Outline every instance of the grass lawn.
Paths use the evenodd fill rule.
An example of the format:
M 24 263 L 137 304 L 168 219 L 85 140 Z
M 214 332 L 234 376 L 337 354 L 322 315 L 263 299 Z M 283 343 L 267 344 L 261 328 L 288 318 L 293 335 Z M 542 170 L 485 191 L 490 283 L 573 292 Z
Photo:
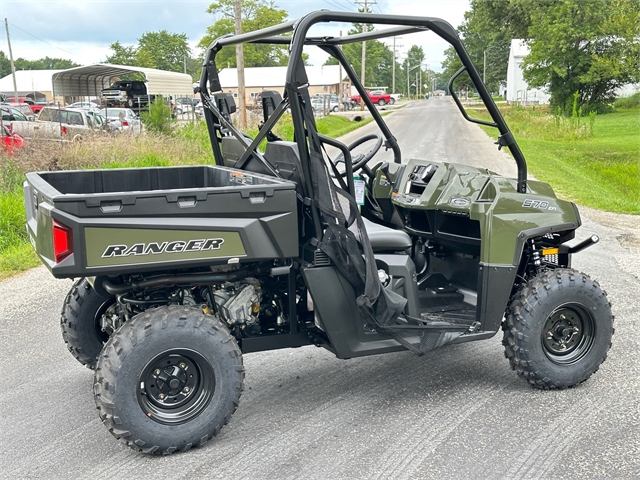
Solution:
M 25 172 L 31 171 L 94 168 L 119 168 L 164 166 L 214 163 L 205 122 L 193 123 L 188 124 L 178 130 L 174 136 L 145 135 L 138 137 L 121 136 L 113 138 L 98 139 L 77 144 L 42 143 L 30 145 L 11 159 L 0 151 L 0 280 L 41 264 L 28 240 L 25 228 L 26 220 L 23 201 L 22 184 Z M 338 137 L 369 123 L 371 119 L 354 122 L 343 117 L 330 115 L 317 120 L 318 132 L 333 138 Z M 276 134 L 288 140 L 293 140 L 293 129 L 290 116 L 285 116 L 274 129 Z M 257 133 L 257 129 L 247 131 L 254 137 Z
M 507 107 L 502 109 L 504 116 L 526 158 L 529 172 L 542 181 L 549 183 L 560 197 L 594 208 L 619 213 L 640 214 L 640 109 L 622 109 L 615 112 L 590 119 L 584 117 L 578 120 L 556 117 L 543 110 L 531 111 Z M 473 111 L 473 115 L 482 118 L 489 118 L 485 112 Z M 496 129 L 482 127 L 492 136 L 496 137 Z

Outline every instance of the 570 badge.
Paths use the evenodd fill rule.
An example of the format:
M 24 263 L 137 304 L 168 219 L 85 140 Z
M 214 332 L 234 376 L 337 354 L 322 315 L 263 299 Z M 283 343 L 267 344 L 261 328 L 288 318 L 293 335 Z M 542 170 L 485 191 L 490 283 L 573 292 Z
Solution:
M 549 202 L 545 201 L 533 200 L 529 199 L 525 199 L 522 205 L 522 207 L 527 208 L 534 208 L 552 210 L 556 210 L 556 207 L 552 206 L 549 205 Z

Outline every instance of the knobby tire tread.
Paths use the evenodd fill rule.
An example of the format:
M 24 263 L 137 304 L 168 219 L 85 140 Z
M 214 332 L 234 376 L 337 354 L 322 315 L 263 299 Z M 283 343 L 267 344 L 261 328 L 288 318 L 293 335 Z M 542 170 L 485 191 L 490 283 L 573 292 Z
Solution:
M 611 322 L 611 336 L 616 331 L 613 327 L 614 316 L 610 314 L 611 303 L 606 298 L 606 292 L 602 290 L 597 281 L 591 279 L 587 274 L 566 268 L 560 268 L 544 272 L 534 277 L 517 292 L 511 299 L 507 307 L 505 318 L 502 324 L 503 336 L 502 344 L 505 348 L 505 356 L 509 361 L 511 368 L 521 377 L 534 387 L 545 390 L 570 388 L 583 383 L 591 377 L 598 369 L 586 373 L 576 384 L 568 384 L 557 381 L 553 381 L 539 371 L 536 364 L 532 361 L 529 348 L 532 342 L 539 342 L 538 338 L 532 338 L 527 334 L 531 327 L 531 315 L 542 302 L 541 292 L 548 291 L 560 286 L 565 282 L 579 282 L 597 296 L 603 295 L 609 307 L 609 318 Z M 599 365 L 606 360 L 607 355 L 606 351 Z M 607 352 L 612 345 L 609 341 Z
M 84 277 L 75 282 L 66 297 L 61 312 L 60 325 L 63 339 L 69 351 L 78 362 L 90 369 L 94 371 L 97 361 L 98 352 L 94 355 L 86 350 L 83 346 L 83 343 L 78 336 L 78 324 L 84 306 L 85 311 L 90 305 L 87 304 L 96 302 L 96 310 L 105 301 L 97 297 L 90 284 Z M 95 321 L 92 315 L 96 312 L 92 312 L 91 317 L 91 322 Z
M 127 446 L 138 452 L 157 455 L 168 455 L 178 451 L 185 452 L 195 446 L 202 446 L 218 434 L 222 427 L 228 423 L 239 404 L 239 400 L 244 388 L 245 371 L 241 352 L 234 337 L 230 333 L 225 324 L 213 316 L 206 315 L 197 309 L 179 306 L 163 306 L 149 309 L 135 317 L 120 328 L 119 335 L 111 337 L 104 347 L 94 378 L 94 396 L 100 419 L 114 437 Z M 148 445 L 142 440 L 134 437 L 128 430 L 123 430 L 120 418 L 113 414 L 114 404 L 114 388 L 120 365 L 137 343 L 173 326 L 179 328 L 193 328 L 197 334 L 204 331 L 219 340 L 219 345 L 230 356 L 237 359 L 235 370 L 240 377 L 233 387 L 235 391 L 232 410 L 227 413 L 219 424 L 215 425 L 211 433 L 201 437 L 197 443 L 190 443 L 162 448 L 158 445 Z

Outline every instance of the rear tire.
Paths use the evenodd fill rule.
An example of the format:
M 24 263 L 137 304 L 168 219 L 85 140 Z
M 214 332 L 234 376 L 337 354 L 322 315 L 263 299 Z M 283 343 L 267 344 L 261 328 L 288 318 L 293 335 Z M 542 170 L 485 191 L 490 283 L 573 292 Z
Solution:
M 97 358 L 108 338 L 107 334 L 101 330 L 100 317 L 114 302 L 116 298 L 106 299 L 97 294 L 84 277 L 74 283 L 63 304 L 60 323 L 63 338 L 71 354 L 83 365 L 90 369 L 95 369 Z
M 513 369 L 533 386 L 543 389 L 563 389 L 577 385 L 587 380 L 606 358 L 614 331 L 610 304 L 604 291 L 589 276 L 571 269 L 557 269 L 544 272 L 533 278 L 516 293 L 508 306 L 506 318 L 503 324 L 505 353 Z
M 108 341 L 99 358 L 95 376 L 94 389 L 95 399 L 101 420 L 112 434 L 123 443 L 135 450 L 151 454 L 168 454 L 204 444 L 219 432 L 236 410 L 243 387 L 244 373 L 241 351 L 225 325 L 215 317 L 203 313 L 200 309 L 181 306 L 166 306 L 147 310 L 122 326 Z
M 378 104 L 380 106 L 384 106 L 386 103 L 384 99 L 379 99 Z

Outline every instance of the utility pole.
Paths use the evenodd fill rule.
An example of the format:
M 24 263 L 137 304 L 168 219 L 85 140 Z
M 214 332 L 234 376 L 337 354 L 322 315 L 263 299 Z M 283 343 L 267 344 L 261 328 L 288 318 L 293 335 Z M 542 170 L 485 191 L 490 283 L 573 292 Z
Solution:
M 247 124 L 246 106 L 245 87 L 244 62 L 243 45 L 240 43 L 236 45 L 236 55 L 238 84 L 238 96 L 240 112 L 240 127 L 244 129 Z M 235 30 L 235 34 L 238 35 L 242 34 L 242 0 L 234 0 L 234 10 Z
M 340 110 L 343 105 L 343 97 L 342 80 L 343 76 L 342 75 L 342 67 L 340 62 L 338 62 L 339 68 L 339 79 L 338 98 L 339 108 Z M 339 36 L 342 37 L 342 32 L 341 30 Z M 337 48 L 341 49 L 341 45 Z M 329 104 L 330 106 L 330 101 Z
M 402 49 L 403 45 L 396 45 L 396 38 L 402 39 L 402 37 L 398 37 L 394 36 L 393 39 L 393 53 L 392 74 L 392 90 L 391 94 L 396 92 L 396 56 L 397 54 L 396 49 L 401 47 Z
M 393 40 L 393 48 L 392 52 L 393 54 L 392 59 L 393 57 L 392 64 L 392 89 L 391 93 L 395 93 L 395 77 L 396 51 L 396 38 L 394 35 Z
M 183 57 L 183 62 L 184 72 L 186 75 L 187 71 L 187 67 L 186 56 Z
M 366 41 L 363 41 L 362 44 L 361 70 L 361 83 L 364 88 L 365 86 L 365 75 L 366 53 Z M 363 12 L 368 14 L 368 6 L 371 5 L 376 4 L 376 0 L 364 0 L 362 1 L 355 1 L 354 3 L 357 5 L 363 5 Z M 367 32 L 366 31 L 366 24 L 363 24 L 363 33 Z
M 409 74 L 410 70 L 409 57 L 407 56 L 406 62 L 407 66 L 406 68 L 407 86 L 407 98 L 409 99 L 411 98 L 410 91 L 410 76 Z
M 7 37 L 11 68 L 14 88 L 14 102 L 19 103 L 16 78 L 15 72 L 15 68 L 10 40 L 10 37 L 7 18 L 5 18 L 5 24 Z
M 483 83 L 486 83 L 486 50 L 484 50 L 483 53 Z

